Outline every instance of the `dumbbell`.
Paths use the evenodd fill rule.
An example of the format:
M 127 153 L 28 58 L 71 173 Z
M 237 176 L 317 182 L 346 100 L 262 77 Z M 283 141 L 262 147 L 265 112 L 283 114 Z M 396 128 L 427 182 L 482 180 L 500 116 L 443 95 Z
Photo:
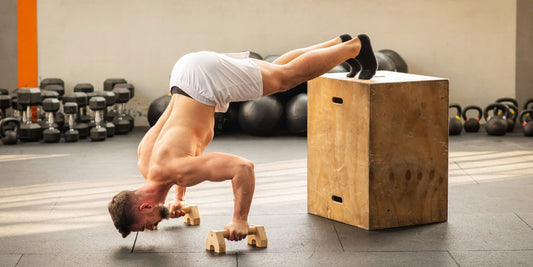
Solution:
M 101 141 L 105 140 L 107 135 L 107 131 L 104 125 L 103 111 L 106 109 L 106 100 L 104 97 L 96 96 L 89 99 L 89 107 L 94 113 L 94 126 L 90 130 L 90 137 L 92 141 Z
M 79 138 L 79 131 L 75 129 L 75 117 L 77 113 L 78 109 L 78 107 L 77 103 L 73 102 L 66 102 L 68 103 L 64 103 L 63 110 L 67 117 L 68 125 L 68 130 L 65 132 L 64 137 L 66 142 L 77 142 Z
M 92 116 L 89 114 L 88 109 L 89 111 L 88 104 L 88 100 L 89 100 L 86 93 L 82 92 L 74 92 L 77 93 L 78 114 L 77 120 L 81 123 L 88 123 L 92 120 Z M 83 95 L 84 97 L 81 96 Z
M 77 115 L 75 119 L 78 123 L 75 123 L 74 127 L 79 133 L 79 138 L 84 139 L 88 137 L 89 133 L 89 126 L 87 123 L 91 122 L 91 117 L 87 115 L 82 115 L 85 111 L 87 104 L 87 95 L 82 92 L 72 92 L 74 93 L 67 94 L 63 96 L 63 103 L 65 104 L 71 102 L 75 102 L 77 105 Z
M 206 250 L 210 251 L 214 251 L 216 253 L 225 253 L 226 249 L 225 245 L 225 241 L 224 239 L 229 237 L 229 231 L 225 230 L 211 230 L 206 241 Z M 268 240 L 266 234 L 264 227 L 259 225 L 249 227 L 248 233 L 247 240 L 248 245 L 254 245 L 261 248 L 267 247 Z
M 57 99 L 59 98 L 59 94 L 55 91 L 45 90 L 41 89 L 41 102 L 42 104 L 45 100 L 50 98 Z M 46 115 L 44 109 L 41 104 L 40 108 L 41 111 L 39 112 L 40 116 L 39 115 L 40 119 L 39 122 L 41 126 L 43 129 L 48 127 Z M 62 119 L 58 117 L 54 118 L 54 121 L 58 127 L 62 126 L 64 123 L 64 115 Z
M 62 79 L 58 78 L 46 78 L 41 81 L 39 86 L 40 88 L 41 89 L 52 90 L 46 87 L 53 85 L 56 86 L 56 85 L 64 89 L 64 82 Z M 64 94 L 64 91 L 63 92 Z
M 113 92 L 107 91 L 97 91 L 92 93 L 88 94 L 91 98 L 97 96 L 105 98 L 106 102 L 106 107 L 103 111 L 103 120 L 104 118 L 103 124 L 107 131 L 107 137 L 113 137 L 115 133 L 115 126 L 113 123 L 114 116 L 116 116 L 116 112 L 115 111 L 113 116 L 111 113 L 112 117 L 108 118 L 110 111 L 109 113 L 108 107 L 113 106 L 115 103 L 115 95 Z
M 61 100 L 65 92 L 64 87 L 60 86 L 62 85 L 54 84 L 50 84 L 52 85 L 48 85 L 43 88 L 41 88 L 41 90 L 46 91 L 52 91 L 57 93 L 58 95 L 57 99 Z
M 39 141 L 42 137 L 42 129 L 40 125 L 32 122 L 32 107 L 39 105 L 41 102 L 41 96 L 39 88 L 22 88 L 17 91 L 18 99 L 18 105 L 22 106 L 23 110 L 22 117 L 22 121 L 19 132 L 19 137 L 21 141 L 26 142 Z
M 125 83 L 118 83 L 113 86 L 113 89 L 120 88 L 125 88 L 129 90 L 130 92 L 130 100 L 134 98 L 135 94 L 135 86 L 134 88 L 133 84 Z
M 103 87 L 104 91 L 111 91 L 114 89 L 115 85 L 120 84 L 126 84 L 127 82 L 125 79 L 121 78 L 109 78 L 104 81 Z
M 87 103 L 84 105 L 80 105 L 82 104 L 78 103 L 78 108 L 79 113 L 78 120 L 79 122 L 88 123 L 89 125 L 89 129 L 92 128 L 90 123 L 94 119 L 92 114 L 89 114 L 89 110 L 88 103 L 89 105 L 90 96 L 88 96 L 94 92 L 94 87 L 92 84 L 88 83 L 79 83 L 74 86 L 73 91 L 86 94 L 86 99 Z
M 88 101 L 87 94 L 83 92 L 73 92 L 63 96 L 63 103 L 70 102 L 76 102 L 78 105 L 78 112 L 76 120 L 78 122 L 84 123 L 88 123 L 92 120 L 91 116 L 87 114 L 87 109 Z
M 105 91 L 103 92 L 107 93 L 111 95 L 105 96 L 107 101 L 107 107 L 108 107 L 105 112 L 105 120 L 111 123 L 118 114 L 114 108 L 114 106 L 116 102 L 116 96 L 114 92 L 110 91 Z
M 1 112 L 0 118 L 4 118 L 8 117 L 7 114 L 7 109 L 11 107 L 11 97 L 8 95 L 0 95 L 0 109 L 2 113 Z
M 56 98 L 61 101 L 65 92 L 64 86 L 61 84 L 46 84 L 45 86 L 41 87 L 41 91 L 52 91 L 57 93 L 57 97 Z M 59 125 L 59 129 L 63 129 L 65 122 L 65 117 L 63 112 L 61 112 L 61 108 L 60 106 L 60 111 L 56 112 L 55 115 L 55 122 Z M 61 107 L 61 103 L 60 101 L 60 105 Z
M 54 98 L 59 100 L 59 94 L 57 91 L 47 90 L 45 89 L 41 89 L 41 101 L 43 101 L 48 98 Z
M 129 90 L 130 91 L 130 95 L 128 101 L 128 102 L 135 97 L 135 88 L 132 84 L 126 83 L 119 83 L 114 85 L 113 89 L 124 88 Z M 127 102 L 123 105 L 122 109 L 124 114 L 128 114 L 128 121 L 129 119 L 131 124 L 130 126 L 130 130 L 128 131 L 132 131 L 134 126 L 134 121 L 133 117 L 130 116 L 126 106 Z
M 74 86 L 73 90 L 74 92 L 78 92 L 85 93 L 87 98 L 87 101 L 90 101 L 90 97 L 94 96 L 94 86 L 90 83 L 79 83 Z M 84 123 L 89 123 L 89 129 L 91 129 L 94 125 L 94 114 L 89 114 L 89 108 L 85 107 L 86 108 L 80 108 L 80 115 Z
M 109 119 L 108 115 L 110 112 L 109 107 L 112 107 L 115 103 L 116 95 L 112 92 L 108 91 L 104 91 L 100 93 L 106 100 L 106 109 L 104 110 L 105 126 L 107 130 L 107 137 L 113 137 L 116 131 L 116 129 L 115 124 L 112 122 L 114 118 L 114 116 L 110 118 Z M 116 115 L 116 113 L 113 114 Z
M 76 92 L 82 92 L 88 94 L 94 92 L 94 86 L 90 83 L 79 83 L 75 85 L 73 91 Z
M 43 132 L 43 138 L 45 142 L 52 143 L 56 143 L 60 141 L 61 132 L 57 128 L 57 124 L 54 123 L 54 118 L 55 112 L 59 111 L 60 105 L 60 101 L 56 98 L 47 98 L 43 100 L 42 105 L 43 108 L 46 113 L 46 120 L 45 118 L 46 126 Z
M 18 97 L 16 93 L 11 96 L 11 105 L 13 112 L 12 117 L 16 118 L 20 121 L 22 120 L 21 115 L 24 109 L 23 109 L 22 105 L 19 105 L 18 102 Z
M 116 96 L 117 112 L 119 114 L 114 117 L 113 122 L 116 128 L 116 134 L 126 134 L 133 129 L 133 119 L 130 115 L 125 113 L 125 105 L 130 99 L 130 91 L 125 88 L 117 88 L 113 90 Z

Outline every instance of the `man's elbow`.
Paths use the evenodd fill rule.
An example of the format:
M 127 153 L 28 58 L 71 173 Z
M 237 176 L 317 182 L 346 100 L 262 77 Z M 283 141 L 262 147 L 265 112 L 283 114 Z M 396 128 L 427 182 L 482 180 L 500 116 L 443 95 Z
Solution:
M 246 160 L 239 165 L 239 173 L 240 171 L 241 175 L 250 176 L 254 176 L 254 163 L 250 161 Z

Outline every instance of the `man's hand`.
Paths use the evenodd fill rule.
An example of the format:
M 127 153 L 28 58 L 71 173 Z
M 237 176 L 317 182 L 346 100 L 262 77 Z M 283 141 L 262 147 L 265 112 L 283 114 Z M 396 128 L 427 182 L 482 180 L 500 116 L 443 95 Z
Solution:
M 238 241 L 244 239 L 248 234 L 249 228 L 249 224 L 245 221 L 239 221 L 233 220 L 233 221 L 224 227 L 224 229 L 229 231 L 229 235 L 228 240 L 233 241 Z
M 176 200 L 172 202 L 167 204 L 167 208 L 169 209 L 170 218 L 178 218 L 185 215 L 187 213 L 181 209 L 186 206 L 186 202 Z

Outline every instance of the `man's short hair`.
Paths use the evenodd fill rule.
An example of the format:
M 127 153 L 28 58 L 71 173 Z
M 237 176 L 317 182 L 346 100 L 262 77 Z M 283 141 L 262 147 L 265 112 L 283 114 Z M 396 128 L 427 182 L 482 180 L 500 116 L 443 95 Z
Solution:
M 124 190 L 114 196 L 111 201 L 108 205 L 108 210 L 111 216 L 113 222 L 118 231 L 121 233 L 123 238 L 129 235 L 131 231 L 129 227 L 135 222 L 134 215 L 131 211 L 133 206 L 133 191 Z

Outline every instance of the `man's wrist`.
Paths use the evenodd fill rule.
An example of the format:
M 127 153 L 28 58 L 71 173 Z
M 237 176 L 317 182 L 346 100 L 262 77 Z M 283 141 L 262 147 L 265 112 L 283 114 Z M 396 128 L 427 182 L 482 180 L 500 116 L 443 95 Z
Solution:
M 234 216 L 233 219 L 234 222 L 247 222 L 247 215 L 246 217 L 240 216 Z

